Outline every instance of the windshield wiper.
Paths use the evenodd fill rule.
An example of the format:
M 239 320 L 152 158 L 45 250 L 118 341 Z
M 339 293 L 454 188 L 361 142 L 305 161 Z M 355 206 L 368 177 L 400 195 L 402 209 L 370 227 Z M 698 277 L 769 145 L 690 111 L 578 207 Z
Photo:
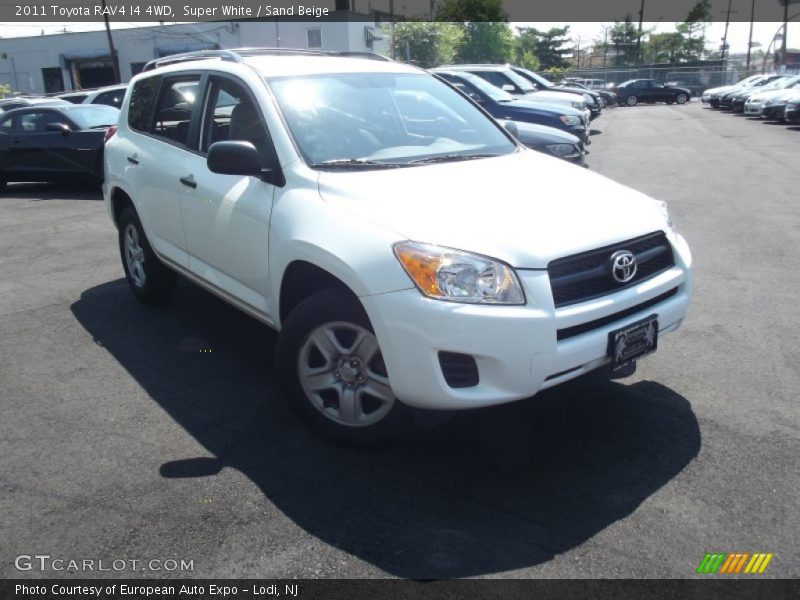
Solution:
M 395 168 L 404 166 L 403 164 L 382 162 L 363 158 L 344 158 L 342 159 L 333 159 L 309 165 L 312 168 Z
M 484 153 L 482 154 L 449 154 L 433 156 L 409 161 L 409 164 L 435 163 L 442 162 L 452 162 L 500 156 L 496 154 Z

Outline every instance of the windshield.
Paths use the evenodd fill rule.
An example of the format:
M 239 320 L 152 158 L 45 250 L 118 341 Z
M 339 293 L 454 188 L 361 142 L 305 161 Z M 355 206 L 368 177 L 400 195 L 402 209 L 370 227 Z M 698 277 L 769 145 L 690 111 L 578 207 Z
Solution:
M 511 102 L 515 100 L 514 96 L 507 92 L 493 85 L 482 78 L 471 73 L 463 72 L 459 71 L 454 77 L 461 78 L 469 83 L 491 99 L 497 102 Z
M 527 79 L 510 69 L 507 70 L 502 73 L 518 87 L 522 90 L 526 92 L 531 91 L 536 91 L 537 88 Z
M 422 74 L 370 73 L 345 73 L 267 78 L 297 146 L 307 162 L 315 167 L 334 166 L 405 166 L 415 162 L 464 159 L 507 154 L 516 150 L 516 146 L 497 125 L 461 94 L 432 76 Z
M 554 84 L 546 79 L 531 71 L 523 68 L 519 68 L 518 71 L 525 74 L 527 76 L 546 89 L 554 86 Z M 576 82 L 569 82 L 572 83 L 578 83 Z
M 82 129 L 89 129 L 104 126 L 114 125 L 118 122 L 119 111 L 117 108 L 105 105 L 87 105 L 65 111 L 68 116 Z

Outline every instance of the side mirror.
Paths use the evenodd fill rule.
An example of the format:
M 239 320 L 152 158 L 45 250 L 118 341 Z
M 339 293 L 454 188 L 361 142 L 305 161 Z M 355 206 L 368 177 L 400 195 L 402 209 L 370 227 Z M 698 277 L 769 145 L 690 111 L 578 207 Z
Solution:
M 514 138 L 518 137 L 518 128 L 516 123 L 512 120 L 506 120 L 502 122 L 504 127 Z
M 48 123 L 44 126 L 46 131 L 55 132 L 60 132 L 64 136 L 69 135 L 72 131 L 70 127 L 65 123 Z
M 504 84 L 501 89 L 507 92 L 515 92 L 516 90 L 515 86 L 510 84 Z
M 220 174 L 254 176 L 274 185 L 281 186 L 285 185 L 285 179 L 280 169 L 264 168 L 262 162 L 262 158 L 253 144 L 246 141 L 222 141 L 213 143 L 208 151 L 207 164 L 209 171 Z

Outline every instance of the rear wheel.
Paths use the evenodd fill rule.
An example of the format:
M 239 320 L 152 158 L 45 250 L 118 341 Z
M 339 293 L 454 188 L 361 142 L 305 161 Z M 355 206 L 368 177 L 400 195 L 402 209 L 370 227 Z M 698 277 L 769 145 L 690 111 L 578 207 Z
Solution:
M 638 104 L 638 100 L 637 96 L 633 95 L 627 97 L 626 101 L 626 105 L 629 106 L 634 106 Z
M 134 294 L 142 301 L 148 303 L 162 303 L 168 301 L 172 296 L 175 287 L 177 276 L 174 272 L 161 263 L 152 250 L 137 214 L 133 208 L 128 205 L 120 215 L 118 224 L 119 230 L 119 247 L 126 278 Z
M 686 103 L 688 99 L 687 95 L 682 93 L 681 93 L 676 96 L 675 101 L 677 104 L 681 105 Z
M 352 445 L 371 445 L 387 441 L 406 429 L 411 423 L 411 411 L 395 397 L 377 340 L 364 310 L 357 298 L 344 290 L 328 289 L 312 295 L 291 312 L 280 333 L 277 354 L 277 371 L 285 395 L 292 409 L 305 424 L 331 440 Z

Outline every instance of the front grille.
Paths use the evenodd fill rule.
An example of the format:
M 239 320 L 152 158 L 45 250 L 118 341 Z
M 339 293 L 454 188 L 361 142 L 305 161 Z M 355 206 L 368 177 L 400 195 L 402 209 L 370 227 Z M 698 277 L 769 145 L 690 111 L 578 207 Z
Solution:
M 656 297 L 627 309 L 598 319 L 577 325 L 557 330 L 557 340 L 559 341 L 573 337 L 593 330 L 608 325 L 651 307 L 656 305 L 673 296 L 677 293 L 678 288 L 676 287 Z
M 439 353 L 439 360 L 443 375 L 448 385 L 452 388 L 463 388 L 476 386 L 479 382 L 479 376 L 476 361 L 471 355 L 441 351 Z
M 671 247 L 663 232 L 657 232 L 598 249 L 555 260 L 549 263 L 548 270 L 555 307 L 557 308 L 585 301 L 624 289 L 637 284 L 669 269 L 675 265 Z M 610 274 L 609 259 L 618 250 L 628 250 L 635 255 L 637 263 L 637 271 L 632 280 L 624 284 L 617 283 Z

